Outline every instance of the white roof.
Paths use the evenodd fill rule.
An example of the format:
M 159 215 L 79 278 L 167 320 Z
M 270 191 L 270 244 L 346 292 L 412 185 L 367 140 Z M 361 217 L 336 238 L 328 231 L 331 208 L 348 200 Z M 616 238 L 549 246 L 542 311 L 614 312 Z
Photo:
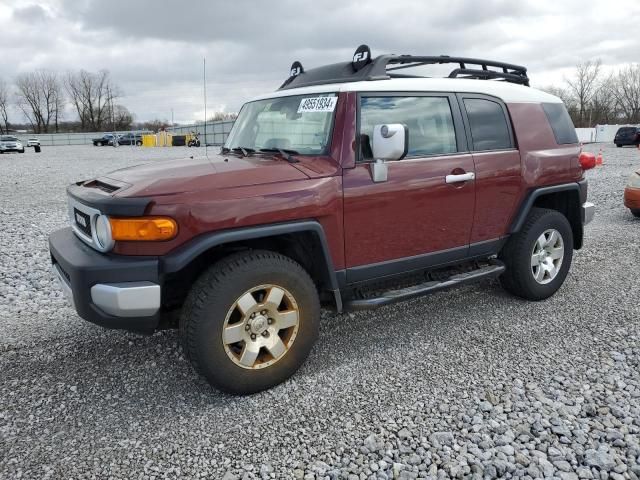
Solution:
M 489 95 L 497 97 L 508 103 L 562 103 L 561 99 L 555 96 L 533 88 L 503 81 L 466 79 L 434 78 L 392 78 L 394 79 L 354 82 L 327 84 L 281 90 L 272 93 L 259 96 L 252 100 L 257 100 L 278 97 L 307 94 L 357 91 L 362 92 L 439 92 L 476 93 Z

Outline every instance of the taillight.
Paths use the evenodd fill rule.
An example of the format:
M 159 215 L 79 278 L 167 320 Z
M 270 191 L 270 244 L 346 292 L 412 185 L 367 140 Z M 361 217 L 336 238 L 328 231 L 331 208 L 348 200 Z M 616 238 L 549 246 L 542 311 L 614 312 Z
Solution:
M 582 169 L 585 170 L 591 169 L 595 167 L 596 165 L 596 158 L 594 154 L 592 153 L 586 152 L 582 152 L 579 156 L 579 162 Z

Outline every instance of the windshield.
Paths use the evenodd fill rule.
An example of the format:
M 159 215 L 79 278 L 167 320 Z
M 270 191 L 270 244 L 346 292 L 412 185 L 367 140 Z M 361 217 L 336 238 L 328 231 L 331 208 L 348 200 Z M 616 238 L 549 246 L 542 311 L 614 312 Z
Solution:
M 258 150 L 265 149 L 269 150 L 278 149 L 293 151 L 300 154 L 319 155 L 327 153 L 330 144 L 334 113 L 337 102 L 337 94 L 315 94 L 281 97 L 250 102 L 243 106 L 225 144 L 228 149 L 240 148 Z
M 11 136 L 2 136 L 1 138 L 0 136 L 0 141 L 16 141 L 19 140 L 15 137 Z

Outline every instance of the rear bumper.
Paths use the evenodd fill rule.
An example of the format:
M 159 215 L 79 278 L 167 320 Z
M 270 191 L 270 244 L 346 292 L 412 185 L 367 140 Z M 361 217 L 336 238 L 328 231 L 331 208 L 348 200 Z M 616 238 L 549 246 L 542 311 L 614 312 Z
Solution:
M 86 245 L 75 236 L 70 227 L 55 232 L 48 238 L 54 275 L 59 281 L 65 294 L 69 299 L 80 317 L 88 321 L 108 328 L 121 329 L 145 333 L 151 333 L 159 326 L 162 288 L 159 273 L 157 257 L 148 258 L 116 256 L 99 253 Z
M 582 221 L 583 225 L 585 225 L 589 223 L 593 220 L 595 213 L 595 205 L 590 202 L 586 202 L 582 204 Z
M 624 193 L 624 203 L 625 207 L 635 210 L 640 208 L 640 188 L 626 187 Z

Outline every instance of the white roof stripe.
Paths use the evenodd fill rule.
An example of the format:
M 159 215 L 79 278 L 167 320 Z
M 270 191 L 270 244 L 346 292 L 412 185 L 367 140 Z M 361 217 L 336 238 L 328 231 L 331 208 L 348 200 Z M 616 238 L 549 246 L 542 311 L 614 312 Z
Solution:
M 438 92 L 477 93 L 495 96 L 507 103 L 563 103 L 558 97 L 533 88 L 503 81 L 466 79 L 432 78 L 393 78 L 395 79 L 343 83 L 327 84 L 283 90 L 259 96 L 252 100 L 306 94 L 355 91 L 360 92 L 369 92 L 373 91 L 384 92 Z

